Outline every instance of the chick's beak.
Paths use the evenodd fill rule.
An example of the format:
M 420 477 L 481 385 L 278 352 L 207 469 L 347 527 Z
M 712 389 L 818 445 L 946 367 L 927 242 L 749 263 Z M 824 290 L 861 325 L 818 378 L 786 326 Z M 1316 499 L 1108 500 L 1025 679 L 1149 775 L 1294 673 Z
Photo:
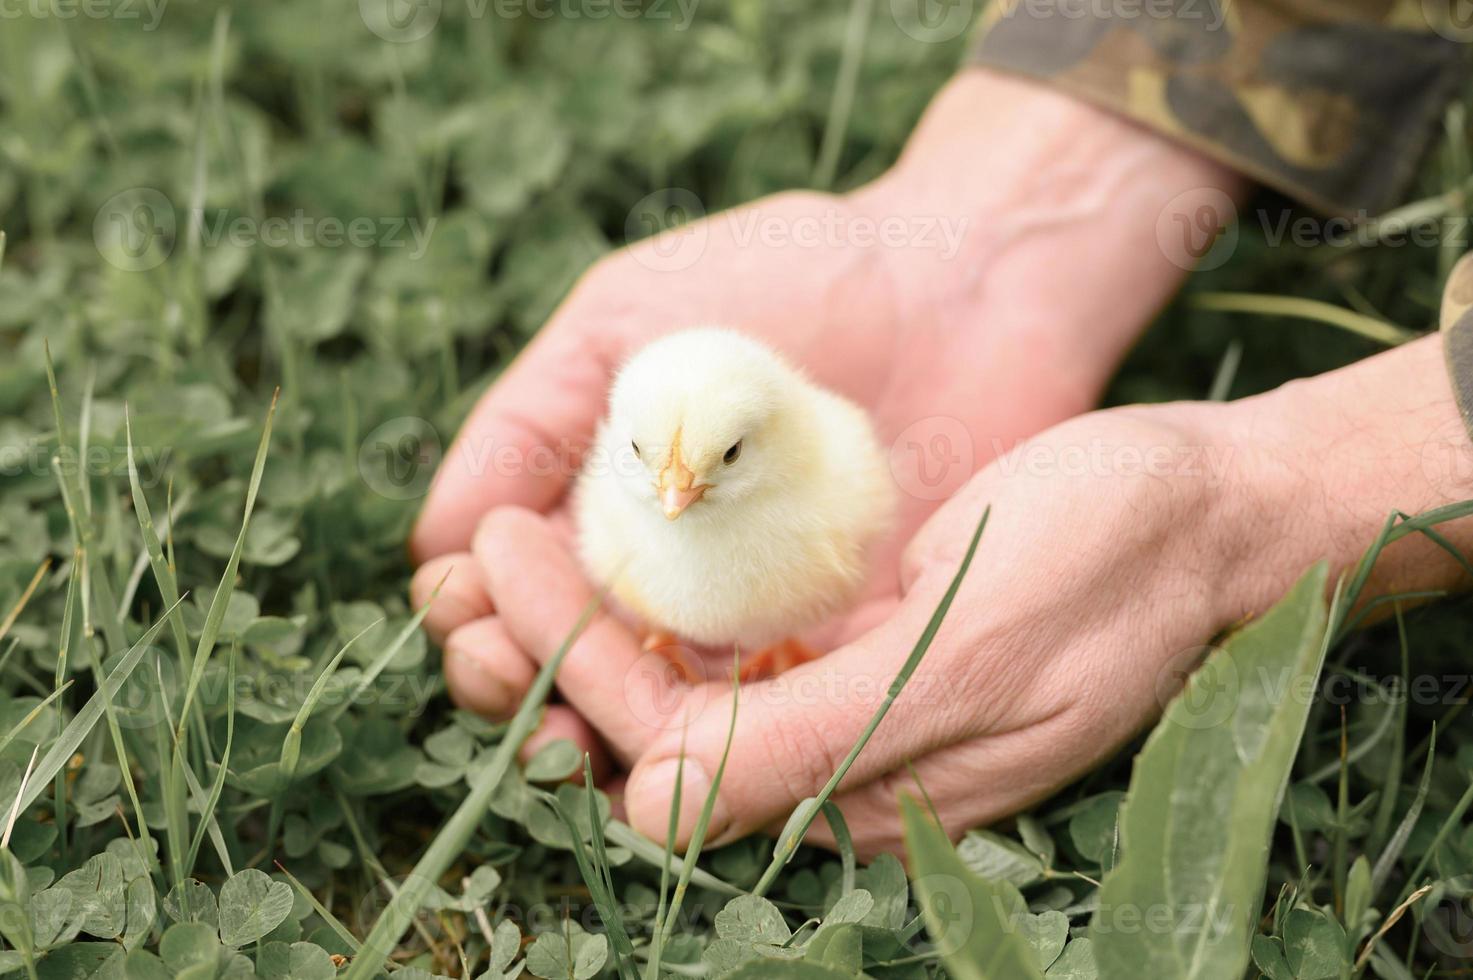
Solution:
M 693 503 L 700 499 L 710 486 L 706 484 L 695 484 L 695 475 L 684 463 L 678 453 L 672 453 L 670 462 L 658 474 L 657 487 L 663 511 L 668 520 L 675 520 Z

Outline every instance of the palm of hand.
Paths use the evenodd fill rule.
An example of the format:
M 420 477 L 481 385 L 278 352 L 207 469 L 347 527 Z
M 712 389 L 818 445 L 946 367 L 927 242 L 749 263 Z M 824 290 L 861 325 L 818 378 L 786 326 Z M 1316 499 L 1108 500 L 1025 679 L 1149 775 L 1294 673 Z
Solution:
M 980 316 L 918 286 L 913 249 L 902 269 L 893 248 L 845 244 L 843 229 L 883 218 L 865 199 L 791 192 L 646 240 L 607 258 L 588 273 L 539 337 L 472 414 L 438 477 L 412 545 L 419 559 L 465 550 L 479 517 L 497 505 L 522 505 L 546 514 L 567 542 L 574 530 L 565 492 L 603 409 L 607 385 L 619 362 L 658 335 L 701 323 L 733 326 L 766 340 L 821 383 L 869 409 L 901 493 L 894 530 L 876 550 L 871 587 L 861 605 L 806 639 L 824 648 L 845 641 L 877 621 L 898 599 L 898 555 L 918 527 L 983 464 L 1013 443 L 1085 408 L 1095 392 L 1047 388 L 1018 370 L 1019 346 L 968 322 Z M 840 229 L 810 243 L 805 229 Z M 512 460 L 487 474 L 486 460 Z M 939 250 L 929 262 L 948 261 Z
M 986 309 L 935 286 L 959 278 L 941 255 L 919 263 L 915 253 L 839 244 L 761 243 L 744 238 L 744 219 L 779 228 L 855 219 L 856 199 L 789 193 L 615 253 L 587 274 L 544 330 L 475 408 L 439 474 L 412 543 L 423 564 L 414 582 L 417 603 L 453 568 L 427 625 L 446 646 L 445 670 L 452 695 L 464 706 L 497 716 L 511 712 L 529 686 L 537 664 L 552 655 L 592 594 L 571 548 L 574 530 L 567 494 L 580 451 L 591 441 L 613 373 L 625 357 L 661 333 L 703 323 L 729 325 L 762 338 L 807 370 L 815 380 L 868 408 L 901 492 L 895 528 L 876 552 L 871 585 L 862 603 L 804 639 L 821 649 L 836 649 L 887 624 L 903 633 L 901 554 L 922 524 L 983 465 L 1016 442 L 1089 406 L 1098 390 L 1063 373 L 1040 373 L 1035 362 L 1050 357 L 1010 315 L 1017 292 L 1034 293 L 1038 282 L 990 284 Z M 707 684 L 672 684 L 661 663 L 640 655 L 638 639 L 622 624 L 601 616 L 571 651 L 560 676 L 567 705 L 553 705 L 529 752 L 553 738 L 570 737 L 596 752 L 602 742 L 628 768 L 655 751 L 686 721 L 721 708 L 731 651 L 705 653 Z M 875 680 L 886 685 L 914 636 L 910 632 L 887 676 Z

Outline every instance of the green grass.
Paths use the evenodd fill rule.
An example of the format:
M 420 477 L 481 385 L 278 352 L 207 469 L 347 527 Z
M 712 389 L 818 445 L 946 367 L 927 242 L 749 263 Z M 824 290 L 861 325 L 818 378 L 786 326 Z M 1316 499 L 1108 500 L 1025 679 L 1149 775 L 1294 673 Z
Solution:
M 1023 945 L 965 941 L 1020 927 L 1041 976 L 1147 976 L 1163 948 L 1089 931 L 1102 892 L 1144 902 L 1164 854 L 1121 792 L 1210 820 L 1131 763 L 1193 748 L 1156 734 L 1026 815 L 946 848 L 915 807 L 906 828 L 917 865 L 950 877 L 910 884 L 893 856 L 860 865 L 827 793 L 802 807 L 782 837 L 686 851 L 635 836 L 560 747 L 545 749 L 526 774 L 512 762 L 551 688 L 551 666 L 516 719 L 497 725 L 454 710 L 408 594 L 403 544 L 436 452 L 401 436 L 433 429 L 442 441 L 590 261 L 623 241 L 630 206 L 659 188 L 690 187 L 711 210 L 791 187 L 851 188 L 883 170 L 965 43 L 921 44 L 898 28 L 891 2 L 702 0 L 688 31 L 659 18 L 477 18 L 449 0 L 427 42 L 395 45 L 366 30 L 355 0 L 280 4 L 170 3 L 154 31 L 127 17 L 0 20 L 0 571 L 0 977 L 377 977 L 601 977 L 988 978 Z M 1194 976 L 1243 976 L 1249 956 L 1268 976 L 1417 977 L 1464 974 L 1473 766 L 1466 602 L 1405 606 L 1368 631 L 1347 616 L 1380 548 L 1467 512 L 1454 507 L 1415 518 L 1392 515 L 1315 637 L 1324 678 L 1377 695 L 1311 705 L 1292 760 L 1239 773 L 1256 813 L 1223 847 L 1264 856 L 1219 877 L 1257 906 L 1239 920 L 1251 934 Z M 1435 325 L 1438 292 L 1458 246 L 1274 246 L 1249 212 L 1232 262 L 1196 276 L 1127 360 L 1109 402 L 1241 396 L 1358 358 Z M 1463 109 L 1455 107 L 1408 203 L 1375 227 L 1433 218 L 1466 230 L 1470 154 Z M 230 227 L 303 214 L 319 236 L 325 219 L 371 219 L 374 245 L 232 241 Z M 937 897 L 966 893 L 1003 902 L 953 949 Z M 798 846 L 818 814 L 828 813 L 840 854 Z M 1386 691 L 1433 677 L 1433 695 L 1388 703 Z M 1276 609 L 1274 629 L 1314 623 L 1303 604 Z M 433 230 L 417 255 L 412 229 Z

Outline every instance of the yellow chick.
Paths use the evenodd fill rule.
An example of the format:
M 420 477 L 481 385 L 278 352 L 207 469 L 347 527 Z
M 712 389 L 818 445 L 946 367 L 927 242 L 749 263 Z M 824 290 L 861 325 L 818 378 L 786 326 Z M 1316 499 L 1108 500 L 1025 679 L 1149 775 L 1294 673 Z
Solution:
M 704 647 L 763 651 L 742 670 L 750 678 L 813 656 L 792 638 L 851 604 L 866 579 L 868 545 L 888 527 L 896 493 L 869 418 L 859 406 L 816 385 L 764 344 L 730 329 L 692 328 L 658 339 L 637 352 L 619 371 L 611 388 L 608 411 L 575 493 L 582 559 L 593 581 L 608 585 L 614 597 L 645 623 L 647 649 L 662 648 L 673 635 Z

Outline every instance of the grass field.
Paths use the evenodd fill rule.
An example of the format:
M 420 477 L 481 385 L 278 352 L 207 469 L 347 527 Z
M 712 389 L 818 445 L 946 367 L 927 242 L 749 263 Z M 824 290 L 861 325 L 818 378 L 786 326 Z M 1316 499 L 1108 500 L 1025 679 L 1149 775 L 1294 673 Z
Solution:
M 608 799 L 569 780 L 583 765 L 569 745 L 549 747 L 522 772 L 511 759 L 538 706 L 495 726 L 453 709 L 408 599 L 404 541 L 440 448 L 478 394 L 596 256 L 652 229 L 670 187 L 690 190 L 708 212 L 786 187 L 851 187 L 882 171 L 965 49 L 964 32 L 927 26 L 910 0 L 649 0 L 643 4 L 429 2 L 401 21 L 383 3 L 102 0 L 78 6 L 14 2 L 0 10 L 0 403 L 0 977 L 153 978 L 506 977 L 988 978 L 1172 978 L 1190 947 L 1193 977 L 1429 977 L 1472 973 L 1473 767 L 1468 605 L 1457 598 L 1419 607 L 1365 632 L 1346 622 L 1355 579 L 1328 610 L 1314 576 L 1227 647 L 1241 677 L 1258 663 L 1321 686 L 1307 704 L 1243 683 L 1229 709 L 1258 717 L 1259 754 L 1245 760 L 1228 724 L 1200 724 L 1228 660 L 1214 659 L 1154 735 L 1032 813 L 949 846 L 912 812 L 911 885 L 899 861 L 801 849 L 784 866 L 766 839 L 673 858 L 609 819 Z M 1375 352 L 1378 342 L 1321 320 L 1284 318 L 1270 299 L 1231 314 L 1207 293 L 1308 297 L 1414 332 L 1433 327 L 1442 278 L 1467 244 L 1468 135 L 1457 107 L 1413 194 L 1442 240 L 1344 245 L 1276 242 L 1273 223 L 1244 218 L 1231 259 L 1198 275 L 1134 353 L 1109 393 L 1112 402 L 1244 395 Z M 1232 818 L 1204 793 L 1172 792 L 1185 765 L 1237 790 Z M 1193 839 L 1194 871 L 1165 846 Z M 1266 197 L 1253 215 L 1281 215 L 1289 205 Z

